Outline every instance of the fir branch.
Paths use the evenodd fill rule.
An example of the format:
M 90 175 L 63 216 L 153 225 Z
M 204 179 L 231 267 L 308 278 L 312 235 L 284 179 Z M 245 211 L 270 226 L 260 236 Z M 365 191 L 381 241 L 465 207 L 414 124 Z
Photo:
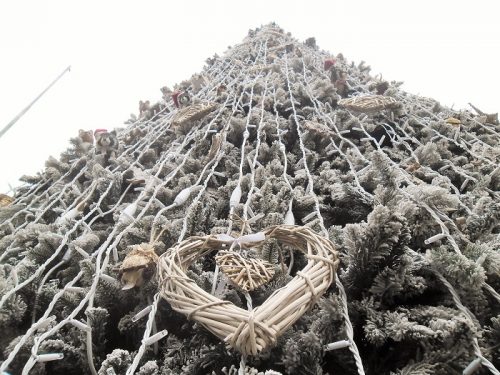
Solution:
M 353 295 L 358 295 L 366 291 L 371 285 L 375 276 L 385 266 L 390 266 L 404 251 L 405 246 L 408 244 L 410 236 L 405 219 L 400 215 L 383 206 L 377 206 L 368 217 L 367 223 L 361 224 L 350 224 L 345 227 L 345 244 L 347 252 L 344 258 L 347 268 L 342 277 L 347 287 Z

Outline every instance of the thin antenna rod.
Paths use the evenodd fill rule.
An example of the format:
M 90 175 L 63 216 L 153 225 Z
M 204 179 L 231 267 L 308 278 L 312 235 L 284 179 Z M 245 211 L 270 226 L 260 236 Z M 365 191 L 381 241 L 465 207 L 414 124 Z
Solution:
M 44 90 L 25 108 L 1 130 L 0 131 L 0 139 L 26 112 L 53 86 L 66 72 L 70 71 L 71 67 L 72 66 L 68 66 L 48 87 Z

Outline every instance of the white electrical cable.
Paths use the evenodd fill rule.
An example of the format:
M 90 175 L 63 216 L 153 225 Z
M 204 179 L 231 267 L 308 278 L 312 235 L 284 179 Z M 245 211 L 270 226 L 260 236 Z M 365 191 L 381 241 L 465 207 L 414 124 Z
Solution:
M 306 162 L 306 149 L 303 142 L 301 126 L 296 112 L 294 99 L 291 88 L 287 58 L 285 53 L 284 60 L 285 64 L 284 67 L 288 91 L 291 102 L 293 115 L 297 129 L 298 138 L 300 147 L 304 161 L 304 167 L 309 182 L 310 190 L 310 194 L 313 196 L 315 204 L 315 210 L 317 213 L 317 218 L 324 236 L 328 238 L 328 232 L 324 224 L 323 218 L 320 211 L 318 199 L 313 189 L 313 180 Z M 354 341 L 352 325 L 349 317 L 347 305 L 347 297 L 336 272 L 336 282 L 339 292 L 340 298 L 343 306 L 342 311 L 346 327 L 346 333 L 351 344 L 349 349 L 353 355 L 356 365 L 358 374 L 363 375 L 365 374 L 360 354 Z

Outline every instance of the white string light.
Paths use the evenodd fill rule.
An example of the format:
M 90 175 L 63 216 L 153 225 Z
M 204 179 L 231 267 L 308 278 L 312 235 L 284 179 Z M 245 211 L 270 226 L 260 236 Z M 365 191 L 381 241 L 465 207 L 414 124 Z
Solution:
M 82 271 L 55 294 L 41 317 L 21 337 L 0 367 L 4 372 L 24 346 L 33 338 L 32 354 L 25 364 L 22 374 L 27 374 L 36 363 L 63 359 L 62 353 L 36 354 L 42 342 L 68 324 L 85 332 L 87 356 L 90 372 L 96 374 L 92 349 L 92 331 L 90 319 L 85 323 L 77 319 L 77 315 L 92 307 L 100 280 L 116 285 L 120 282 L 106 273 L 110 270 L 109 262 L 119 262 L 118 246 L 121 240 L 154 205 L 161 207 L 155 218 L 154 223 L 168 211 L 178 208 L 192 199 L 190 204 L 183 208 L 186 212 L 178 242 L 187 234 L 187 220 L 206 191 L 210 179 L 215 177 L 230 178 L 226 173 L 215 171 L 224 154 L 221 149 L 213 160 L 208 161 L 192 185 L 179 191 L 170 206 L 162 203 L 157 197 L 160 190 L 171 184 L 182 171 L 193 149 L 197 134 L 205 128 L 203 139 L 219 130 L 210 127 L 218 122 L 225 122 L 221 132 L 224 145 L 232 116 L 248 104 L 242 103 L 250 88 L 247 119 L 244 130 L 238 179 L 229 201 L 231 215 L 241 202 L 244 189 L 248 189 L 243 208 L 243 219 L 257 220 L 262 214 L 255 215 L 251 207 L 252 197 L 258 189 L 255 183 L 256 171 L 261 165 L 258 159 L 260 145 L 263 140 L 262 128 L 265 110 L 264 105 L 268 91 L 268 78 L 263 69 L 250 70 L 248 66 L 257 67 L 259 59 L 268 64 L 266 40 L 255 38 L 254 42 L 260 45 L 256 58 L 249 64 L 238 65 L 238 61 L 255 47 L 244 45 L 233 48 L 226 58 L 218 60 L 205 71 L 210 83 L 198 91 L 197 98 L 205 100 L 214 100 L 219 85 L 227 85 L 229 95 L 209 124 L 202 124 L 164 150 L 153 167 L 145 170 L 140 161 L 153 144 L 172 131 L 169 126 L 175 111 L 169 102 L 162 111 L 149 120 L 138 120 L 131 124 L 119 135 L 120 140 L 140 125 L 146 134 L 116 157 L 118 162 L 132 160 L 130 167 L 138 167 L 152 176 L 143 187 L 127 186 L 117 201 L 105 209 L 103 202 L 116 186 L 112 180 L 108 183 L 104 192 L 100 191 L 98 201 L 89 206 L 87 215 L 78 209 L 78 203 L 94 194 L 95 183 L 83 188 L 77 182 L 92 172 L 84 160 L 76 160 L 71 169 L 52 182 L 44 177 L 20 194 L 16 200 L 25 206 L 2 224 L 12 229 L 14 236 L 29 225 L 41 222 L 48 213 L 55 212 L 59 215 L 56 224 L 67 227 L 61 233 L 61 243 L 50 257 L 25 279 L 18 280 L 17 266 L 12 268 L 9 284 L 14 286 L 0 298 L 0 308 L 11 297 L 40 278 L 39 293 L 50 275 L 74 256 L 82 257 L 96 267 L 91 286 L 83 288 L 75 285 L 84 277 Z M 336 117 L 328 114 L 327 107 L 314 97 L 307 81 L 310 76 L 303 66 L 303 83 L 293 82 L 302 85 L 311 100 L 314 110 L 331 128 L 334 136 L 327 135 L 330 142 L 327 151 L 339 155 L 347 162 L 356 190 L 365 201 L 371 202 L 374 196 L 362 187 L 359 177 L 370 170 L 371 163 L 348 137 L 349 130 L 340 131 L 336 124 Z M 490 156 L 479 153 L 478 148 L 491 149 L 490 145 L 462 126 L 449 136 L 431 127 L 429 119 L 445 120 L 432 112 L 426 102 L 410 95 L 403 97 L 397 93 L 399 99 L 406 105 L 413 105 L 428 114 L 428 119 L 412 114 L 412 119 L 438 139 L 446 140 L 473 157 L 491 166 L 496 162 Z M 295 73 L 289 68 L 286 53 L 279 63 L 284 74 L 290 99 L 290 109 L 297 128 L 299 146 L 307 181 L 306 193 L 314 199 L 314 210 L 301 219 L 310 226 L 319 225 L 324 235 L 329 236 L 320 211 L 319 201 L 314 191 L 313 178 L 307 162 L 310 151 L 304 145 L 303 117 L 296 111 L 297 100 L 293 96 L 290 76 Z M 421 144 L 412 134 L 407 125 L 395 130 L 392 124 L 382 124 L 387 134 L 377 140 L 367 132 L 366 119 L 349 114 L 360 122 L 356 127 L 377 150 L 387 158 L 410 186 L 415 186 L 418 182 L 391 159 L 390 151 L 383 147 L 384 140 L 392 142 L 407 150 L 409 160 L 419 162 L 412 146 Z M 141 344 L 126 374 L 134 374 L 148 346 L 156 344 L 169 333 L 165 330 L 156 333 L 155 320 L 159 299 L 157 293 L 151 302 L 132 318 L 133 323 L 148 316 Z M 119 218 L 122 228 L 113 228 L 99 248 L 91 254 L 69 241 L 75 236 L 91 233 L 97 221 L 110 213 Z M 336 280 L 348 339 L 326 345 L 325 350 L 349 349 L 355 358 L 358 374 L 364 373 L 349 316 L 345 291 L 337 276 Z M 425 244 L 431 244 L 441 240 L 448 241 L 457 253 L 462 254 L 455 238 L 460 235 L 451 225 L 444 214 L 422 202 L 417 202 L 439 226 L 441 232 L 426 239 Z M 447 164 L 435 173 L 451 171 L 463 178 L 459 189 L 450 183 L 450 189 L 458 196 L 464 191 L 475 187 L 479 180 L 459 165 Z M 56 304 L 66 292 L 77 294 L 81 299 L 77 307 L 58 323 L 52 314 Z M 292 194 L 294 190 L 287 176 L 287 154 L 284 139 L 287 130 L 280 129 L 275 88 L 271 84 L 274 101 L 275 123 L 279 146 L 284 162 L 283 177 Z M 476 356 L 463 372 L 468 375 L 484 365 L 492 374 L 499 374 L 494 365 L 483 356 L 475 337 L 472 344 Z M 256 83 L 263 85 L 260 124 L 250 123 L 253 115 L 252 102 Z M 450 292 L 458 309 L 478 326 L 477 320 L 461 302 L 450 283 L 441 275 L 437 276 Z M 260 240 L 259 233 L 234 238 L 230 235 L 233 224 L 230 214 L 228 231 L 225 238 L 231 246 Z M 0 262 L 22 250 L 18 243 L 12 242 L 0 257 Z M 283 220 L 287 224 L 295 224 L 292 196 Z M 158 178 L 165 165 L 175 161 L 176 168 L 163 179 Z M 470 120 L 493 136 L 500 137 L 496 131 L 472 117 Z M 253 157 L 249 157 L 245 149 L 252 134 L 256 134 Z M 121 173 L 119 166 L 110 165 L 103 168 L 104 173 Z M 129 189 L 137 191 L 138 198 L 132 202 L 125 200 Z M 489 285 L 484 282 L 483 287 L 500 302 L 500 295 Z M 320 64 L 323 58 L 318 51 L 310 49 L 311 56 Z M 249 168 L 248 185 L 242 184 L 244 168 Z M 236 87 L 242 88 L 239 98 L 230 96 Z M 352 77 L 350 82 L 363 90 L 365 86 Z M 239 371 L 244 371 L 246 359 L 242 357 Z M 47 191 L 48 183 L 62 188 Z M 288 273 L 293 265 L 293 253 L 291 253 Z M 252 301 L 248 294 L 247 307 L 252 309 Z M 78 197 L 68 204 L 67 196 Z M 240 75 L 243 71 L 246 77 L 242 85 Z M 470 213 L 470 209 L 461 202 L 460 206 Z M 414 199 L 405 191 L 399 189 L 409 199 Z M 217 269 L 214 278 L 214 289 L 217 281 Z M 329 79 L 320 67 L 318 71 Z M 486 190 L 495 197 L 497 193 Z M 364 163 L 361 169 L 357 161 Z

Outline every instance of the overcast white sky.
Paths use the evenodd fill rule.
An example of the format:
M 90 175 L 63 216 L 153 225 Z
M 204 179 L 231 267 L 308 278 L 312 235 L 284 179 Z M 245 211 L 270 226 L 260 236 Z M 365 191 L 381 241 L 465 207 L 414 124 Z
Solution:
M 216 53 L 222 54 L 228 46 L 241 42 L 249 29 L 274 21 L 301 41 L 314 35 L 319 46 L 335 54 L 342 52 L 345 57 L 356 62 L 364 60 L 372 67 L 372 73 L 382 73 L 386 79 L 405 81 L 404 90 L 435 98 L 446 105 L 462 108 L 470 101 L 485 112 L 499 112 L 500 75 L 498 70 L 500 50 L 499 2 L 482 0 L 468 1 L 421 0 L 417 1 L 282 1 L 258 0 L 244 1 L 93 1 L 66 1 L 17 0 L 0 2 L 0 127 L 1 129 L 68 65 L 73 67 L 0 141 L 0 192 L 5 192 L 23 174 L 33 174 L 40 170 L 49 155 L 58 156 L 68 145 L 68 139 L 77 134 L 78 129 L 112 128 L 122 125 L 132 112 L 137 113 L 138 101 L 148 99 L 155 102 L 161 98 L 160 87 L 182 81 L 201 69 L 206 58 Z

